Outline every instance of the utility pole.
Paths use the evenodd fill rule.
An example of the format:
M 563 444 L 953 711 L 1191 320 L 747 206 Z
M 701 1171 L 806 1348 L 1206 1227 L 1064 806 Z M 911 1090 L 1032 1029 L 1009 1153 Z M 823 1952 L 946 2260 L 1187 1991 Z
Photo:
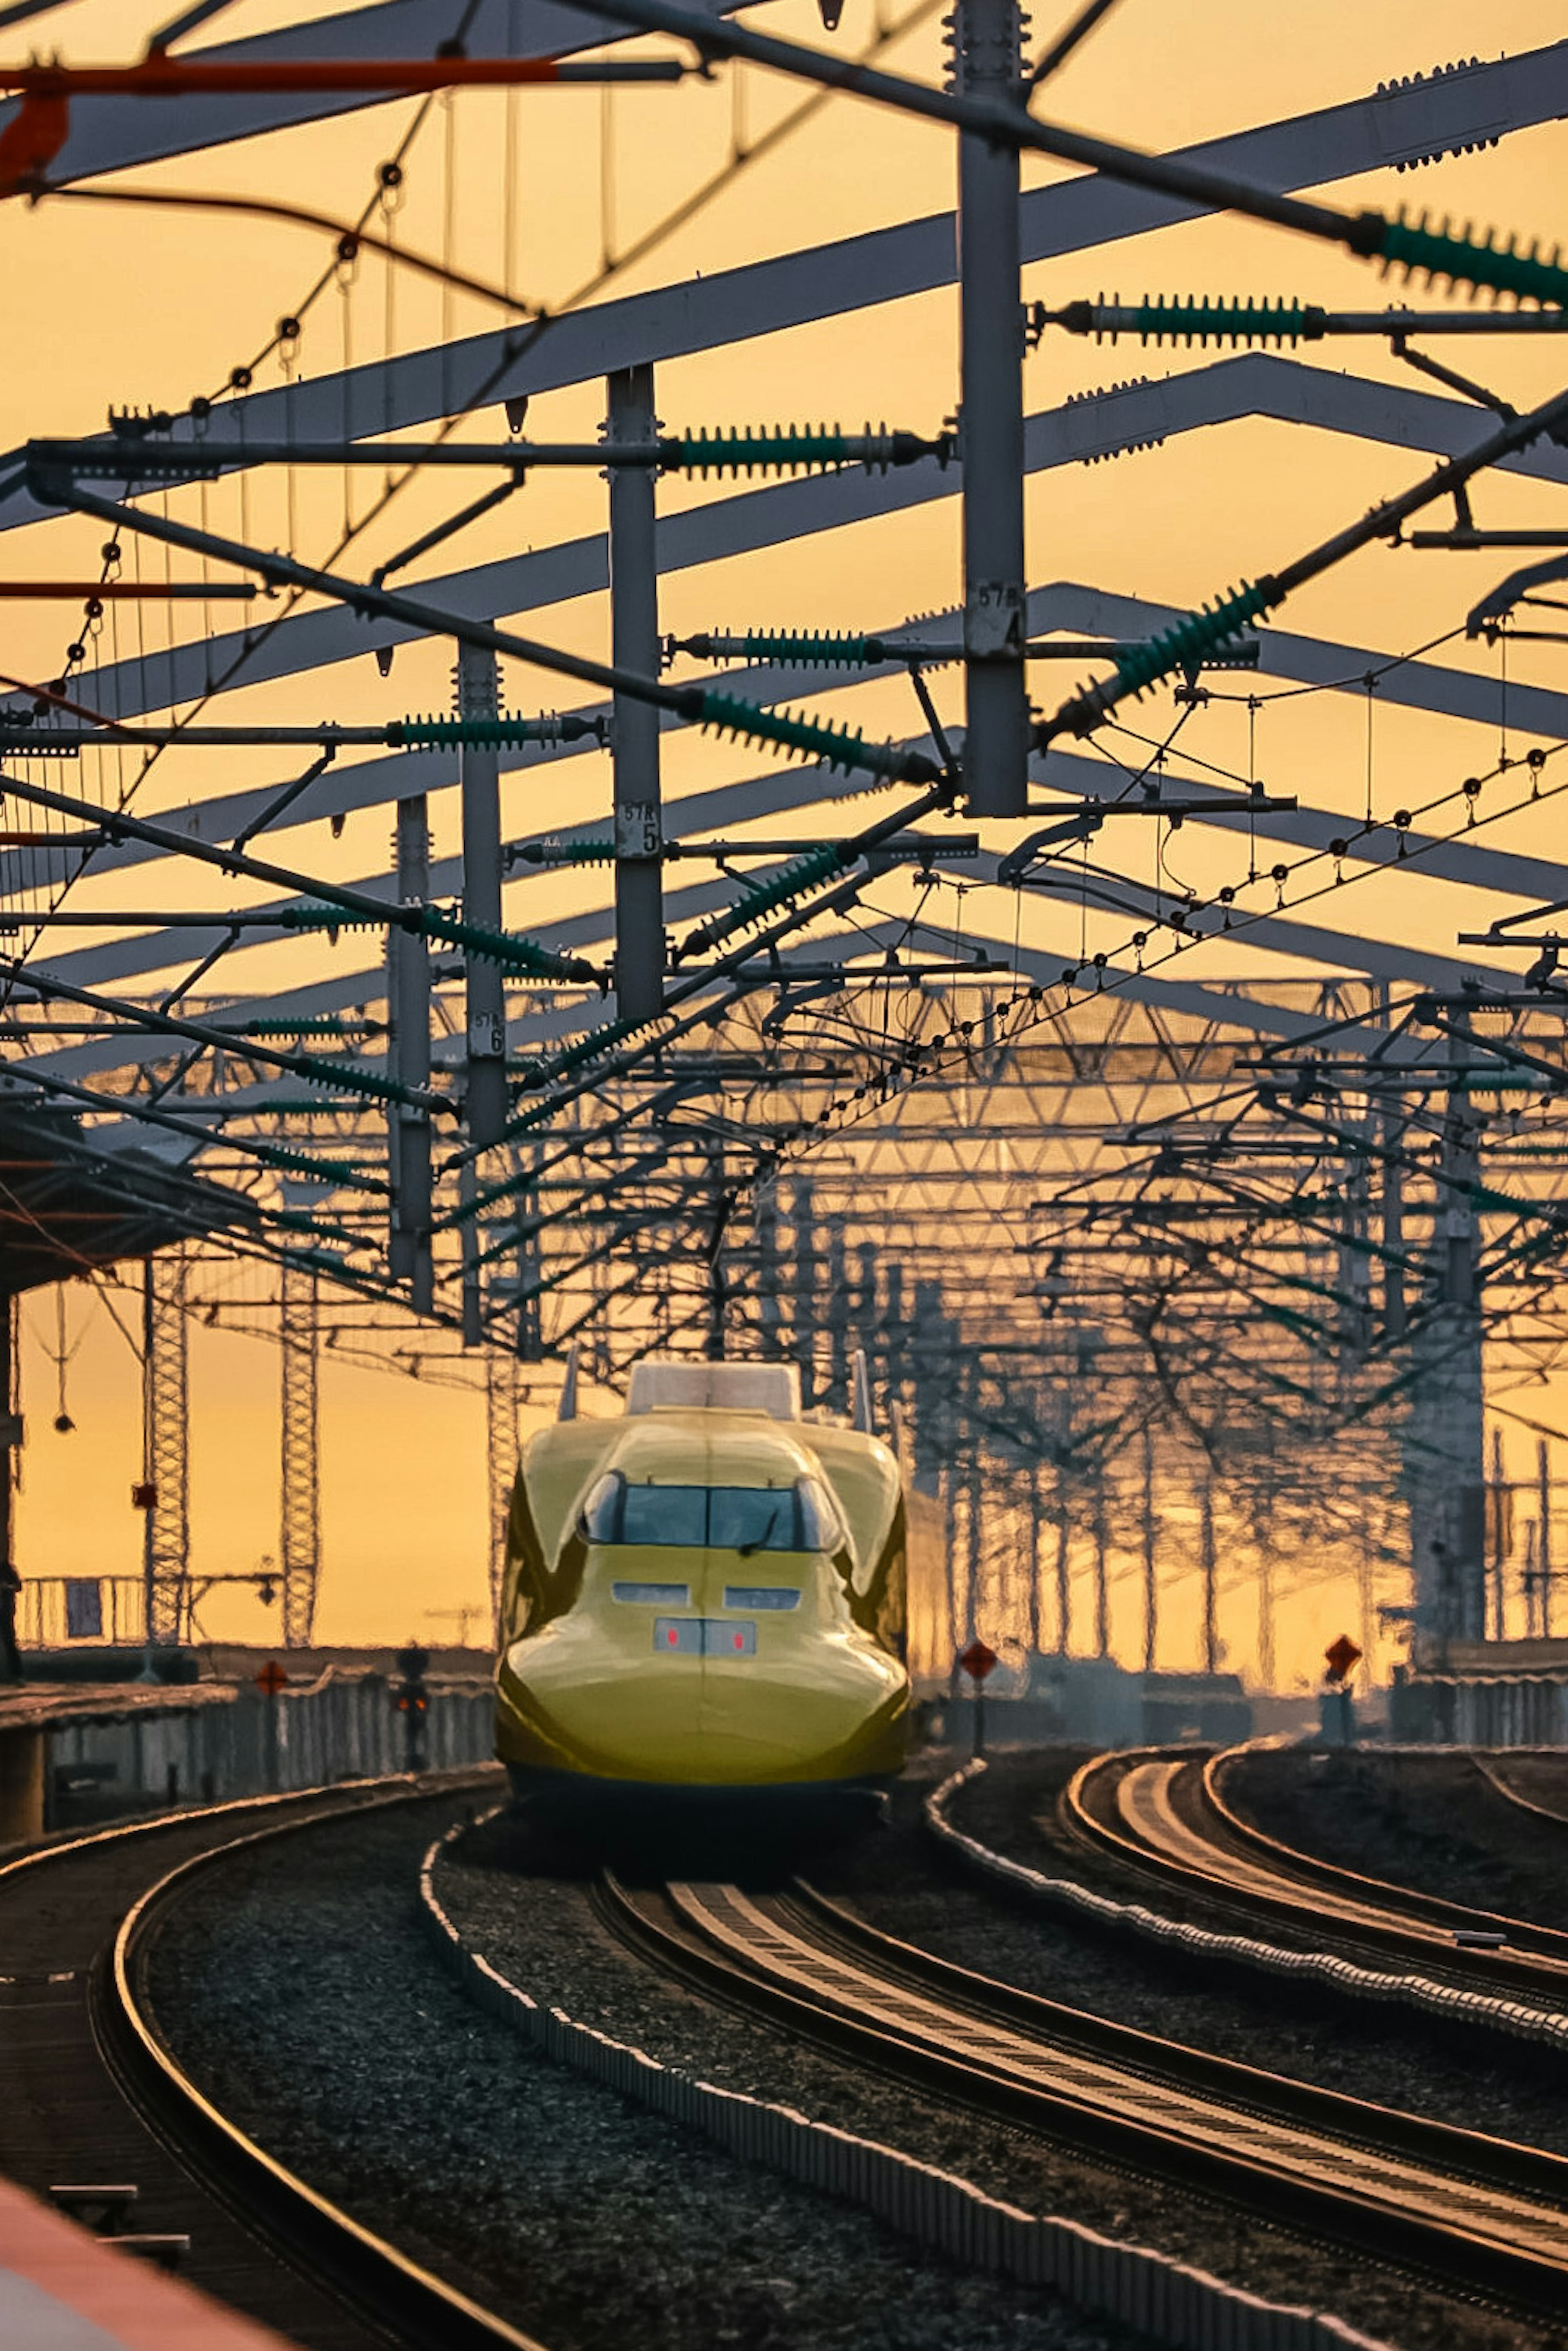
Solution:
M 1340 1369 L 1343 1382 L 1364 1358 L 1372 1343 L 1372 1319 L 1370 1238 L 1371 1165 L 1367 1145 L 1371 1139 L 1370 1104 L 1367 1121 L 1346 1121 L 1355 1142 L 1347 1152 L 1344 1171 L 1337 1286 L 1339 1290 L 1342 1344 Z
M 653 705 L 617 693 L 613 699 L 614 857 L 616 924 L 615 979 L 618 1015 L 624 1019 L 652 1019 L 663 1010 L 664 958 L 659 711 Z M 612 660 L 618 667 L 654 679 L 660 671 L 654 470 L 640 465 L 620 465 L 610 469 L 609 529 Z M 639 364 L 608 376 L 608 440 L 646 444 L 657 437 L 653 368 Z
M 467 1067 L 465 1108 L 470 1144 L 483 1148 L 498 1142 L 507 1123 L 505 977 L 500 964 L 469 951 L 466 955 Z M 460 751 L 465 922 L 496 933 L 502 929 L 502 914 L 498 750 L 495 745 L 465 744 Z M 499 709 L 498 671 L 495 653 L 465 644 L 459 647 L 456 674 L 458 716 L 468 720 L 496 719 Z
M 1402 1343 L 1407 1335 L 1408 1322 L 1402 1258 L 1405 1246 L 1403 1171 L 1397 1155 L 1403 1145 L 1403 1124 L 1399 1097 L 1386 1091 L 1383 1095 L 1381 1116 L 1382 1168 L 1381 1187 L 1383 1262 L 1384 1335 L 1390 1343 Z
M 1110 1655 L 1109 1602 L 1107 1557 L 1108 1536 L 1103 1466 L 1097 1471 L 1094 1501 L 1095 1579 L 1095 1655 L 1103 1659 Z
M 1146 1422 L 1143 1431 L 1143 1502 L 1142 1520 L 1144 1600 L 1144 1670 L 1146 1675 L 1156 1671 L 1158 1624 L 1158 1600 L 1156 1559 L 1158 1523 L 1155 1510 L 1155 1467 L 1153 1429 Z
M 1549 1446 L 1547 1439 L 1538 1439 L 1537 1461 L 1539 1501 L 1536 1564 L 1536 1585 L 1540 1631 L 1543 1637 L 1552 1637 L 1552 1496 Z
M 489 1503 L 489 1588 L 493 1630 L 498 1638 L 500 1631 L 500 1607 L 505 1573 L 512 1494 L 518 1466 L 518 1374 L 516 1355 L 492 1349 L 486 1357 L 486 1374 L 487 1489 Z
M 425 1109 L 405 1101 L 388 1104 L 391 1173 L 393 1191 L 388 1266 L 395 1278 L 409 1281 L 411 1303 L 416 1312 L 430 1312 L 434 1302 L 432 1248 L 432 1157 L 430 1116 Z M 393 926 L 388 934 L 389 1003 L 392 1074 L 403 1088 L 427 1090 L 431 1075 L 429 957 L 426 941 Z M 424 904 L 429 895 L 429 833 L 426 796 L 421 794 L 398 800 L 393 848 L 399 903 Z
M 22 1667 L 16 1638 L 16 1608 L 21 1582 L 14 1560 L 16 1470 L 22 1436 L 17 1407 L 17 1301 L 15 1293 L 0 1292 L 0 1405 L 4 1406 L 7 1423 L 3 1465 L 0 1468 L 0 1681 L 20 1680 Z
M 967 705 L 963 768 L 967 804 L 975 815 L 1008 816 L 1026 813 L 1030 720 L 1022 649 L 1025 635 L 1024 461 L 1019 160 L 1017 149 L 967 132 L 959 138 L 957 231 L 960 312 L 961 434 Z M 952 83 L 962 95 L 1021 104 L 1021 21 L 1017 0 L 958 0 L 946 26 L 953 54 Z
M 1071 1527 L 1064 1479 L 1059 1468 L 1057 1481 L 1057 1534 L 1054 1566 L 1057 1617 L 1057 1653 L 1064 1657 L 1069 1652 L 1071 1630 Z
M 1218 1670 L 1219 1651 L 1217 1604 L 1217 1552 L 1214 1514 L 1214 1482 L 1212 1467 L 1206 1465 L 1201 1489 L 1201 1557 L 1203 1582 L 1203 1640 L 1205 1673 L 1213 1677 Z
M 1460 1070 L 1475 1051 L 1463 1007 L 1453 1008 L 1449 1057 L 1456 1069 L 1447 1099 L 1436 1190 L 1429 1280 L 1435 1297 L 1417 1340 L 1419 1374 L 1411 1385 L 1406 1458 L 1417 1630 L 1436 1641 L 1439 1656 L 1447 1657 L 1448 1642 L 1485 1639 L 1487 1578 L 1481 1313 L 1478 1267 L 1479 1239 L 1474 1188 L 1479 1176 L 1477 1127 Z
M 1490 1593 L 1491 1637 L 1500 1641 L 1506 1637 L 1505 1564 L 1511 1512 L 1510 1506 L 1511 1497 L 1506 1483 L 1501 1428 L 1494 1424 L 1491 1435 L 1491 1456 L 1488 1520 Z
M 1266 1546 L 1260 1551 L 1258 1575 L 1258 1664 L 1259 1678 L 1265 1690 L 1271 1691 L 1275 1685 L 1277 1668 L 1274 1611 L 1274 1567 L 1272 1555 Z M 1364 1631 L 1363 1643 L 1364 1652 L 1369 1658 L 1372 1655 L 1372 1632 Z M 1364 1629 L 1369 1621 L 1364 1598 L 1363 1607 Z
M 1041 1478 L 1042 1465 L 1037 1458 L 1030 1466 L 1028 1490 L 1030 1539 L 1028 1602 L 1028 1627 L 1029 1647 L 1031 1659 L 1041 1651 L 1041 1614 L 1040 1601 L 1042 1510 Z

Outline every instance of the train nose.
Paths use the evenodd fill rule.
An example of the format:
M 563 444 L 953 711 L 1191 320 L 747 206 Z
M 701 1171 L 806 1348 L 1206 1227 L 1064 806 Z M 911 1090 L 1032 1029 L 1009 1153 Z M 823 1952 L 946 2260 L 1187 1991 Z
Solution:
M 657 1627 L 648 1649 L 634 1658 L 600 1653 L 589 1672 L 577 1638 L 521 1642 L 508 1656 L 506 1679 L 531 1752 L 514 1759 L 609 1780 L 680 1785 L 763 1784 L 839 1776 L 887 1768 L 884 1749 L 903 1715 L 902 1675 L 881 1653 L 843 1643 L 819 1646 L 799 1659 L 758 1658 L 755 1626 L 727 1618 L 694 1635 L 689 1619 Z

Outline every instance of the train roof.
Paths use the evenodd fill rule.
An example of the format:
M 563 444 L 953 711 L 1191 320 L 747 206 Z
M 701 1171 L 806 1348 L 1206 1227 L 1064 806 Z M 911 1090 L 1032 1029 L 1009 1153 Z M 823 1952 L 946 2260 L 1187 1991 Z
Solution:
M 652 1358 L 632 1366 L 625 1409 L 628 1417 L 667 1409 L 730 1411 L 762 1414 L 776 1421 L 797 1424 L 802 1419 L 800 1373 L 794 1365 L 729 1363 Z

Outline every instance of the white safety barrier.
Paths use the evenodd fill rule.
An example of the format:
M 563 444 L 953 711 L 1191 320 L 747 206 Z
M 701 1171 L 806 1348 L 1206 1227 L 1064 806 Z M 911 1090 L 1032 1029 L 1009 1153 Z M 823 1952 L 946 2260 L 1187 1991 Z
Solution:
M 696 2127 L 741 2159 L 760 2162 L 870 2211 L 926 2251 L 1030 2284 L 1051 2288 L 1080 2308 L 1116 2319 L 1175 2351 L 1392 2351 L 1332 2315 L 1270 2303 L 1150 2249 L 1113 2241 L 1071 2220 L 1035 2216 L 989 2197 L 966 2179 L 788 2108 L 709 2085 L 535 2000 L 465 1944 L 434 1891 L 434 1873 L 442 1850 L 465 1831 L 459 1823 L 431 1845 L 421 1872 L 422 1911 L 435 1942 L 460 1982 L 486 2011 L 525 2034 L 542 2053 L 674 2120 Z
M 1178 1922 L 1140 1905 L 1119 1902 L 1069 1879 L 1053 1878 L 998 1854 L 955 1827 L 946 1816 L 946 1805 L 964 1785 L 988 1768 L 983 1758 L 973 1759 L 925 1799 L 926 1823 L 946 1848 L 985 1876 L 1019 1889 L 1033 1897 L 1197 1957 L 1229 1960 L 1276 1975 L 1312 1981 L 1348 1996 L 1405 2004 L 1465 2025 L 1494 2031 L 1558 2050 L 1568 2050 L 1568 2016 L 1500 1998 L 1479 1994 L 1418 1976 L 1368 1970 L 1327 1954 L 1296 1950 L 1248 1937 L 1218 1933 Z

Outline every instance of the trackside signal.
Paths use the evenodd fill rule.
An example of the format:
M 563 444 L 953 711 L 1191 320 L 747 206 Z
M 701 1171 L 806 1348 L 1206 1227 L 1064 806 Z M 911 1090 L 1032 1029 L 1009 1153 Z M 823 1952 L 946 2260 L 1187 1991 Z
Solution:
M 430 1651 L 414 1641 L 396 1653 L 396 1663 L 402 1677 L 392 1692 L 394 1706 L 402 1717 L 404 1728 L 404 1769 L 413 1774 L 426 1767 L 424 1723 L 430 1701 L 424 1677 L 430 1660 Z

